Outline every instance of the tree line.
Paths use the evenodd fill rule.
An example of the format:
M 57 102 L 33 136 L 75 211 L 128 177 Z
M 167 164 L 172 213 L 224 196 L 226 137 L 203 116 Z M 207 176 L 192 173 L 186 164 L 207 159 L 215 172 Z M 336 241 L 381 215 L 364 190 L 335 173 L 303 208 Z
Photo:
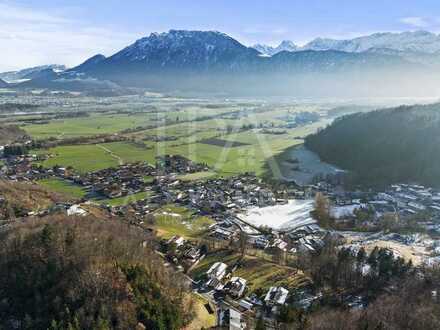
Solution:
M 414 182 L 434 186 L 440 186 L 440 169 L 438 165 L 440 161 L 440 104 L 429 105 L 403 106 L 396 108 L 349 115 L 337 119 L 329 126 L 306 138 L 305 143 L 306 147 L 315 152 L 325 161 L 336 165 L 351 172 L 347 177 L 347 183 L 375 186 L 381 186 L 401 182 Z

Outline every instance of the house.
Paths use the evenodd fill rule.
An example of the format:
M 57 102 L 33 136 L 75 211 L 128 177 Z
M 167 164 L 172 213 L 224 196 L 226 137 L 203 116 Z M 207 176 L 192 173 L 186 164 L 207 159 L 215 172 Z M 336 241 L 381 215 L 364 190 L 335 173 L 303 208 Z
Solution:
M 288 290 L 282 287 L 271 287 L 267 293 L 264 300 L 267 306 L 282 305 L 284 305 L 287 299 L 288 294 Z
M 258 236 L 254 235 L 249 235 L 248 238 L 248 243 L 253 245 L 257 248 L 264 249 L 269 245 L 269 241 L 265 236 L 259 235 Z
M 269 245 L 269 241 L 266 237 L 262 236 L 260 236 L 255 240 L 254 244 L 257 248 L 264 249 Z
M 201 250 L 192 246 L 191 246 L 183 252 L 184 257 L 192 262 L 196 262 L 201 256 Z
M 288 243 L 279 238 L 276 238 L 269 247 L 274 248 L 278 248 L 278 249 L 283 251 L 287 251 L 287 249 Z
M 230 309 L 229 316 L 229 329 L 232 330 L 240 330 L 245 329 L 245 326 L 242 321 L 241 317 L 241 313 L 233 309 Z
M 232 277 L 230 281 L 226 284 L 224 289 L 229 293 L 232 297 L 239 298 L 244 294 L 246 287 L 247 282 L 245 279 L 238 277 Z
M 231 230 L 225 229 L 227 228 L 222 228 L 217 226 L 211 234 L 213 237 L 224 240 L 230 240 L 232 236 L 233 237 L 235 236 L 235 232 Z
M 217 281 L 218 282 L 222 280 L 226 274 L 227 265 L 223 263 L 219 262 L 215 262 L 206 273 L 209 279 L 209 280 L 207 284 L 210 286 L 214 286 L 208 284 L 210 282 L 213 284 Z M 211 281 L 212 280 L 217 280 L 215 281 Z
M 232 308 L 226 306 L 222 306 L 218 310 L 217 321 L 218 319 L 217 326 L 222 329 L 237 330 L 241 330 L 246 329 L 246 324 L 243 319 L 242 321 L 242 316 L 240 312 Z
M 252 309 L 253 307 L 253 303 L 246 299 L 241 299 L 239 302 L 240 309 L 241 307 L 242 309 L 247 311 Z
M 172 238 L 168 240 L 167 244 L 175 244 L 177 248 L 181 246 L 185 243 L 185 239 L 183 237 L 179 236 L 173 236 Z
M 67 215 L 70 216 L 85 216 L 87 215 L 87 211 L 81 208 L 80 205 L 73 205 L 68 209 L 67 210 Z

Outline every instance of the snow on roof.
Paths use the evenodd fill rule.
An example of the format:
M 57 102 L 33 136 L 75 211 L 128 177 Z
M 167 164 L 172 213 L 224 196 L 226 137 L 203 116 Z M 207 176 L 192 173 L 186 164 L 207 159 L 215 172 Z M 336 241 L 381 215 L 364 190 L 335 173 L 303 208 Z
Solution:
M 271 287 L 266 295 L 265 299 L 264 299 L 266 303 L 271 304 L 276 304 L 283 305 L 286 301 L 288 294 L 288 290 L 282 287 Z
M 219 262 L 217 262 L 213 264 L 207 272 L 207 275 L 211 277 L 217 278 L 221 278 L 220 279 L 224 277 L 227 267 L 227 265 L 223 263 Z
M 79 216 L 83 216 L 87 215 L 87 211 L 86 211 L 79 206 L 81 205 L 72 205 L 67 211 L 67 215 L 70 216 L 78 215 Z

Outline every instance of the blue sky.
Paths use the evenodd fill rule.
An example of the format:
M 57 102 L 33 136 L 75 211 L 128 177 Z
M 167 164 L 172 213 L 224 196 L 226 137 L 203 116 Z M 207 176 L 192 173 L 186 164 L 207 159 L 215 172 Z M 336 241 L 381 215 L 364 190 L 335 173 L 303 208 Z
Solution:
M 263 43 L 276 44 L 285 39 L 291 40 L 299 44 L 303 44 L 316 37 L 349 38 L 371 33 L 388 31 L 392 32 L 423 29 L 435 32 L 440 32 L 440 2 L 436 0 L 370 0 L 366 1 L 350 0 L 333 1 L 329 0 L 309 0 L 305 1 L 293 0 L 179 0 L 124 0 L 75 0 L 0 0 L 0 71 L 48 63 L 58 63 L 72 66 L 97 53 L 108 55 L 131 43 L 136 39 L 156 31 L 160 32 L 172 29 L 218 30 L 228 34 L 245 44 Z

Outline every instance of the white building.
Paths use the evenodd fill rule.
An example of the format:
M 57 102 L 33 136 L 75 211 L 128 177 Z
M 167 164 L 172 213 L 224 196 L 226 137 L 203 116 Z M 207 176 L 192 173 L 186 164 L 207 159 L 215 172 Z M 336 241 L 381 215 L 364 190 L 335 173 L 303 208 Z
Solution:
M 67 211 L 67 215 L 70 216 L 85 216 L 87 215 L 87 211 L 81 208 L 80 205 L 72 205 Z
M 217 262 L 213 264 L 207 272 L 207 276 L 211 279 L 215 278 L 215 279 L 219 280 L 223 279 L 223 278 L 226 274 L 227 265 L 223 263 L 219 262 Z
M 174 236 L 166 243 L 170 244 L 174 243 L 175 244 L 177 248 L 181 246 L 185 243 L 185 239 L 183 237 L 179 236 Z
M 241 317 L 241 313 L 233 309 L 230 309 L 229 312 L 229 329 L 232 330 L 240 330 L 245 329 L 245 325 L 242 322 Z
M 266 305 L 270 306 L 277 305 L 284 305 L 287 299 L 288 295 L 288 290 L 282 287 L 271 287 L 267 293 L 265 298 L 264 300 L 266 304 Z
M 226 284 L 225 288 L 230 295 L 237 298 L 241 297 L 244 293 L 246 288 L 247 281 L 245 279 L 238 277 L 232 277 L 230 281 Z

